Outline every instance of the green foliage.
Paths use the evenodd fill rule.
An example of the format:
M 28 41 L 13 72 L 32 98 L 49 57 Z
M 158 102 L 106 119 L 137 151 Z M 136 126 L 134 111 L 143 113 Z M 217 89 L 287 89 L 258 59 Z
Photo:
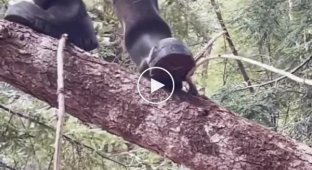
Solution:
M 241 48 L 241 54 L 270 65 L 287 70 L 290 70 L 300 64 L 307 58 L 311 56 L 311 26 L 312 22 L 311 17 L 311 2 L 295 0 L 288 1 L 284 0 L 275 1 L 267 0 L 251 0 L 244 2 L 242 7 L 230 10 L 234 13 L 228 20 L 236 45 Z M 213 97 L 223 105 L 239 113 L 246 118 L 254 120 L 274 129 L 290 135 L 299 140 L 311 144 L 311 123 L 310 119 L 311 115 L 311 87 L 303 86 L 286 79 L 256 88 L 256 93 L 253 94 L 248 92 L 248 88 L 244 88 L 238 85 L 233 87 L 233 84 L 237 84 L 235 80 L 223 87 L 221 91 L 217 92 Z M 249 71 L 253 79 L 253 84 L 259 84 L 273 80 L 279 76 L 254 67 Z M 301 77 L 311 78 L 311 61 L 298 69 L 295 74 Z M 230 74 L 229 77 L 235 77 L 235 74 Z M 290 2 L 295 4 L 291 6 Z M 242 88 L 245 90 L 237 90 Z

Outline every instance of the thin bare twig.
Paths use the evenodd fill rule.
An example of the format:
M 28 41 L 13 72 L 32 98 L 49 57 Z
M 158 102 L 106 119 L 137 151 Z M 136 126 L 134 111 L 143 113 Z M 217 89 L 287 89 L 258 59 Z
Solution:
M 210 61 L 210 60 L 223 58 L 232 59 L 243 61 L 251 64 L 256 65 L 263 68 L 275 73 L 282 75 L 294 81 L 299 83 L 308 85 L 312 86 L 312 80 L 308 79 L 301 78 L 297 76 L 292 74 L 293 73 L 287 72 L 285 71 L 274 67 L 269 65 L 264 64 L 260 62 L 247 58 L 239 56 L 228 54 L 230 55 L 220 55 L 216 57 L 212 57 L 206 58 L 207 59 L 201 61 L 197 66 L 199 66 L 205 63 L 206 62 Z
M 283 70 L 273 67 L 251 59 L 242 57 L 241 56 L 229 55 L 223 55 L 219 57 L 223 58 L 236 59 L 242 61 L 247 62 L 251 64 L 256 65 L 263 68 L 275 73 L 282 75 L 290 79 L 299 83 L 308 85 L 312 86 L 312 80 L 298 77 L 299 76 L 293 75 L 293 74 Z
M 189 87 L 188 93 L 189 92 L 194 95 L 198 95 L 199 94 L 196 86 L 192 81 L 192 76 L 198 67 L 199 67 L 198 64 L 197 64 L 200 59 L 206 55 L 209 56 L 211 52 L 213 43 L 222 35 L 226 32 L 222 32 L 218 34 L 218 35 L 211 39 L 209 41 L 205 47 L 201 50 L 200 51 L 195 57 L 195 59 L 196 65 L 190 70 L 186 76 L 186 82 L 188 83 Z M 207 65 L 208 67 L 208 63 L 206 63 Z
M 226 32 L 221 32 L 216 35 L 216 36 L 209 40 L 209 41 L 201 51 L 196 54 L 195 59 L 196 63 L 197 63 L 195 67 L 190 71 L 189 72 L 186 77 L 189 79 L 191 79 L 192 76 L 197 69 L 201 64 L 198 64 L 199 60 L 204 56 L 204 54 L 208 52 L 209 56 L 210 55 L 213 43 L 221 36 Z
M 202 58 L 204 57 L 204 54 L 208 52 L 210 54 L 212 47 L 213 43 L 221 36 L 226 32 L 223 31 L 219 33 L 216 36 L 209 40 L 209 41 L 205 46 L 205 47 L 200 50 L 196 55 L 195 58 L 194 56 L 196 62 L 197 62 Z
M 246 86 L 246 87 L 235 90 L 235 91 L 239 91 L 247 89 L 251 87 L 260 87 L 268 85 L 274 83 L 276 83 L 288 77 L 286 76 L 281 76 L 273 80 L 259 84 L 250 86 Z M 306 64 L 311 60 L 312 60 L 312 55 L 309 57 L 300 64 L 294 68 L 290 71 L 288 72 L 292 74 L 299 70 L 300 68 Z
M 65 116 L 65 110 L 64 91 L 64 64 L 63 58 L 65 45 L 66 44 L 67 34 L 63 34 L 60 40 L 59 39 L 59 43 L 57 51 L 57 84 L 58 104 L 58 118 L 56 130 L 55 148 L 54 157 L 54 170 L 60 170 L 61 162 L 61 140 L 63 133 L 63 127 Z

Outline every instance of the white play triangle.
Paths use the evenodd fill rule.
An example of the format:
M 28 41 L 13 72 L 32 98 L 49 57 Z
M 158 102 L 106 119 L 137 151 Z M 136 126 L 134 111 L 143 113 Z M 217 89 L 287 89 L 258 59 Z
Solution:
M 164 84 L 160 83 L 160 82 L 153 79 L 151 79 L 151 86 L 150 84 L 151 88 L 151 93 L 153 93 L 158 90 L 165 86 Z

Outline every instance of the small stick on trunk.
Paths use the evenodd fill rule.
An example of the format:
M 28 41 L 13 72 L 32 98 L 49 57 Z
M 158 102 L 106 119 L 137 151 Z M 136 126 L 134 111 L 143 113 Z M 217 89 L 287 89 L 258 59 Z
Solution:
M 57 85 L 58 105 L 58 113 L 57 111 L 58 118 L 56 130 L 55 146 L 54 159 L 54 170 L 60 170 L 61 160 L 61 138 L 63 134 L 63 125 L 65 117 L 65 111 L 64 92 L 64 83 L 63 70 L 64 72 L 63 65 L 64 65 L 63 58 L 63 52 L 64 50 L 67 37 L 67 34 L 63 34 L 60 40 L 59 41 L 57 52 Z

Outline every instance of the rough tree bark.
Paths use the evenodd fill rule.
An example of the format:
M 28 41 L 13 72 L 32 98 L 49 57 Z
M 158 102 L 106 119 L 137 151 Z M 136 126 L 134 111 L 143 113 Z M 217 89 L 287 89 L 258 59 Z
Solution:
M 131 73 L 115 64 L 102 61 L 81 50 L 67 46 L 65 53 L 65 81 L 66 111 L 73 116 L 84 122 L 94 124 L 111 133 L 122 137 L 126 140 L 132 142 L 166 157 L 176 162 L 197 170 L 214 169 L 282 169 L 312 169 L 312 149 L 291 139 L 275 133 L 257 124 L 242 118 L 210 101 L 181 92 L 177 92 L 165 105 L 151 105 L 146 103 L 141 99 L 136 90 L 136 82 L 139 75 Z M 31 30 L 20 25 L 0 20 L 0 79 L 44 101 L 53 106 L 57 106 L 56 85 L 56 58 L 57 40 L 35 33 Z M 143 81 L 143 93 L 149 93 L 148 82 Z M 164 91 L 160 95 L 167 96 Z

